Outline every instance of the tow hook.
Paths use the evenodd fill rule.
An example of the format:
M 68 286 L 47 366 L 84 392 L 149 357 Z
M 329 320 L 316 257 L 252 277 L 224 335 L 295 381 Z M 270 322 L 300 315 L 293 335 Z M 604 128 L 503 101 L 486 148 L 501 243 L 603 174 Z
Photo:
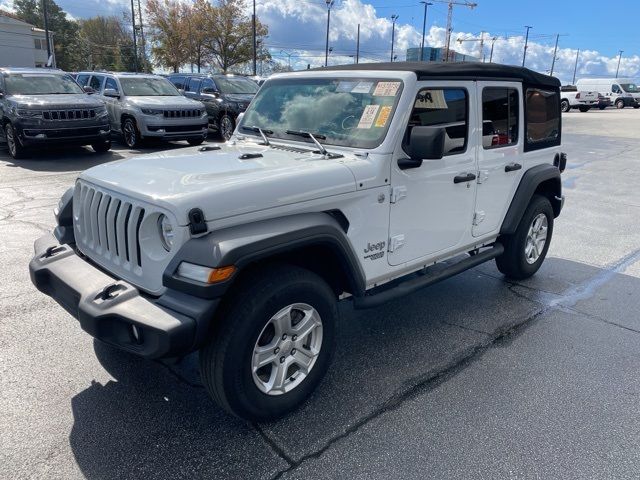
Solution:
M 127 289 L 124 285 L 115 283 L 105 287 L 101 292 L 96 295 L 95 300 L 101 300 L 105 301 L 110 300 L 118 296 L 121 290 Z
M 41 255 L 42 260 L 43 259 L 52 257 L 66 249 L 62 246 L 58 245 L 55 246 L 52 246 L 47 248 L 43 255 Z

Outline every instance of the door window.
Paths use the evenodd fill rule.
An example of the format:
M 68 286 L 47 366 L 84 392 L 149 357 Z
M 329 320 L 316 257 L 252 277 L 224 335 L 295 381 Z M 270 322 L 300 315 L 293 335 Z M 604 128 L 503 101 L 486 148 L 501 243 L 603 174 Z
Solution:
M 206 79 L 203 79 L 200 87 L 200 91 L 204 91 L 205 88 L 213 89 L 216 90 L 216 86 L 213 80 L 209 78 L 204 78 Z
M 611 89 L 613 93 L 619 94 L 622 93 L 620 87 L 617 85 L 612 85 Z
M 526 136 L 525 151 L 555 146 L 560 144 L 560 100 L 558 92 L 554 92 L 535 88 L 531 88 L 526 90 Z
M 100 91 L 104 80 L 104 76 L 94 75 L 90 78 L 89 86 L 92 88 L 96 91 Z
M 468 94 L 465 88 L 434 88 L 430 87 L 421 89 L 417 95 L 406 132 L 403 141 L 403 149 L 407 152 L 411 130 L 415 126 L 425 126 L 437 128 L 444 128 L 446 133 L 445 137 L 444 154 L 448 155 L 466 152 L 468 135 Z
M 201 79 L 193 77 L 189 80 L 188 86 L 189 87 L 184 90 L 193 93 L 197 93 L 199 85 L 200 85 Z
M 117 83 L 115 79 L 110 77 L 107 77 L 105 84 L 105 89 L 112 89 L 116 91 L 116 92 L 120 92 L 119 91 Z
M 85 74 L 81 74 L 79 75 L 78 75 L 76 80 L 77 82 L 80 86 L 86 86 L 90 76 L 91 75 Z
M 169 80 L 174 84 L 176 88 L 184 90 L 185 88 L 186 78 L 183 76 L 173 76 L 175 77 L 170 77 Z
M 495 88 L 485 88 L 482 93 L 483 131 L 483 145 L 484 149 L 498 148 L 516 144 L 518 141 L 518 121 L 519 115 L 518 100 L 518 90 L 510 88 Z

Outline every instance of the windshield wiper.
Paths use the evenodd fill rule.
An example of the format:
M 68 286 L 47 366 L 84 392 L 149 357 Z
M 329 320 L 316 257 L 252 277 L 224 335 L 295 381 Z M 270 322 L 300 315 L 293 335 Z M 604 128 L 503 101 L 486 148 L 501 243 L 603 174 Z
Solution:
M 328 151 L 325 148 L 318 140 L 319 139 L 325 140 L 327 136 L 320 134 L 313 134 L 309 132 L 303 131 L 288 130 L 284 133 L 291 135 L 301 136 L 302 137 L 309 138 L 315 143 L 319 150 L 322 155 L 329 155 Z
M 260 135 L 263 139 L 263 145 L 267 146 L 271 144 L 266 136 L 266 134 L 273 134 L 273 130 L 263 129 L 262 128 L 255 126 L 242 126 L 241 128 L 245 130 L 252 131 L 260 134 Z

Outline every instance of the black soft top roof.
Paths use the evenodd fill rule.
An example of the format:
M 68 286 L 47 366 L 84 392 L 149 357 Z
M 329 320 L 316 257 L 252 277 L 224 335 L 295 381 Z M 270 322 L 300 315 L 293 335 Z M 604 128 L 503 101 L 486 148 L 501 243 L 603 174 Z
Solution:
M 561 84 L 559 79 L 533 71 L 523 67 L 491 63 L 469 62 L 435 63 L 421 62 L 386 62 L 382 63 L 369 63 L 351 64 L 317 68 L 321 71 L 355 70 L 378 71 L 405 71 L 414 72 L 420 80 L 437 79 L 462 80 L 498 80 L 519 81 L 531 85 L 559 88 Z

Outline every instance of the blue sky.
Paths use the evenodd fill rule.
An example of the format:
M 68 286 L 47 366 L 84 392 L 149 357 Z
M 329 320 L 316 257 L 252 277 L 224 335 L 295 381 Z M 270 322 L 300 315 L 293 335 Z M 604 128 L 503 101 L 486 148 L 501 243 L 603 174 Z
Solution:
M 481 30 L 496 38 L 494 61 L 511 64 L 521 64 L 525 25 L 531 25 L 530 46 L 527 55 L 527 66 L 542 72 L 550 70 L 556 33 L 562 34 L 554 73 L 565 82 L 572 80 L 576 49 L 581 49 L 578 76 L 613 76 L 616 70 L 618 50 L 624 50 L 620 75 L 640 77 L 640 47 L 637 34 L 640 21 L 640 3 L 628 1 L 617 1 L 609 5 L 588 0 L 580 1 L 536 0 L 532 1 L 476 0 L 477 8 L 454 7 L 453 28 L 454 48 L 470 55 L 480 56 L 479 42 L 455 43 L 456 38 L 479 38 Z M 422 27 L 423 6 L 416 0 L 336 0 L 333 8 L 330 44 L 334 49 L 329 63 L 346 63 L 354 60 L 356 23 L 361 23 L 361 60 L 366 61 L 387 60 L 390 55 L 391 23 L 389 16 L 398 14 L 395 49 L 399 60 L 404 60 L 406 48 L 419 45 Z M 325 0 L 257 0 L 259 18 L 269 26 L 270 32 L 267 43 L 274 58 L 285 63 L 290 53 L 293 66 L 299 68 L 324 64 L 326 9 Z M 117 14 L 130 7 L 130 0 L 57 0 L 60 5 L 74 17 Z M 440 46 L 444 43 L 447 8 L 446 4 L 436 3 L 429 7 L 427 25 L 427 45 Z M 12 0 L 0 0 L 0 5 L 10 8 Z M 488 57 L 491 42 L 487 41 L 483 54 Z

